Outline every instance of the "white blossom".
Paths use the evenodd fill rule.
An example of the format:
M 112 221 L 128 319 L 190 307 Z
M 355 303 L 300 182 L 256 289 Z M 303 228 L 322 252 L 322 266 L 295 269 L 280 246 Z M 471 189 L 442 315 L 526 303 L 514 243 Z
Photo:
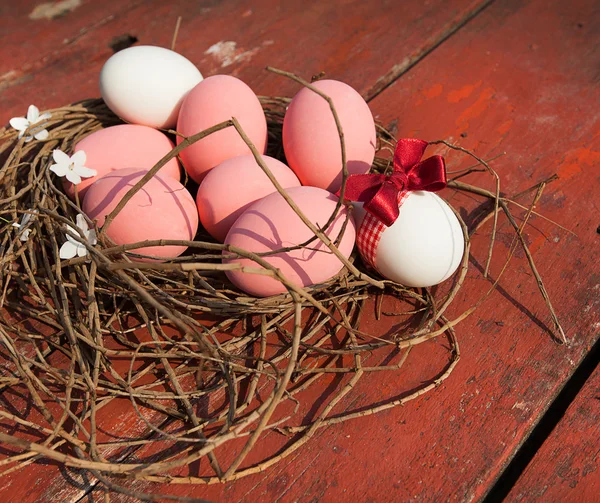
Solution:
M 86 159 L 85 151 L 81 150 L 70 156 L 58 149 L 55 149 L 52 154 L 55 164 L 51 165 L 49 169 L 60 177 L 65 177 L 70 182 L 76 185 L 82 182 L 82 178 L 92 177 L 97 175 L 97 171 L 84 166 Z
M 61 259 L 70 259 L 76 257 L 74 256 L 82 257 L 86 256 L 88 252 L 87 248 L 68 234 L 66 234 L 67 241 L 61 246 L 59 254 Z M 87 222 L 82 214 L 78 214 L 76 218 L 76 225 L 85 237 L 85 239 L 91 247 L 97 243 L 96 233 L 94 229 L 89 229 Z M 67 226 L 69 231 L 75 235 L 79 236 L 77 230 L 70 226 Z
M 19 229 L 23 229 L 20 234 L 19 239 L 23 242 L 28 241 L 31 230 L 32 229 L 26 228 L 31 220 L 33 215 L 30 213 L 25 213 L 22 218 L 20 223 L 13 223 L 12 226 Z M 35 209 L 33 213 L 38 213 Z
M 15 117 L 9 120 L 11 126 L 19 132 L 18 139 L 22 138 L 28 128 L 47 120 L 52 117 L 50 113 L 45 113 L 40 115 L 39 110 L 35 105 L 30 105 L 27 113 L 27 117 Z M 25 142 L 29 142 L 34 138 L 37 140 L 44 140 L 48 138 L 49 134 L 47 130 L 43 128 L 44 124 L 40 124 L 39 126 L 32 128 L 29 132 L 30 134 L 25 137 Z

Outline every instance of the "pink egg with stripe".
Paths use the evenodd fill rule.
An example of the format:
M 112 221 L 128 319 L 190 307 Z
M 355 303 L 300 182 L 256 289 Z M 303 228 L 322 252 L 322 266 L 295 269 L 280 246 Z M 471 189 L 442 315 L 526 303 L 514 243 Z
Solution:
M 328 102 L 324 98 L 308 88 L 303 88 L 292 100 L 285 115 L 283 127 L 283 142 L 286 158 L 291 169 L 296 173 L 303 185 L 316 186 L 336 193 L 342 184 L 342 152 L 340 138 L 334 117 Z M 315 88 L 331 98 L 339 118 L 345 141 L 347 167 L 349 174 L 363 174 L 369 171 L 375 155 L 376 145 L 376 133 L 374 119 L 368 105 L 358 92 L 345 83 L 333 80 L 321 80 L 312 84 Z
M 253 204 L 239 217 L 231 228 L 224 243 L 259 254 L 301 244 L 315 236 L 278 192 L 269 195 Z M 274 267 L 280 270 L 284 277 L 300 287 L 305 287 L 325 282 L 337 274 L 343 267 L 343 263 L 324 243 L 317 239 L 306 247 L 264 256 L 264 260 Z M 302 186 L 288 189 L 287 193 L 309 220 L 315 225 L 320 227 L 325 225 L 335 210 L 338 198 L 327 191 L 319 188 Z M 226 274 L 234 285 L 251 295 L 262 297 L 279 294 L 288 291 L 280 281 L 269 276 L 236 270 L 229 270 Z M 334 242 L 340 237 L 338 248 L 344 258 L 349 258 L 355 242 L 355 226 L 353 218 L 343 206 L 332 224 L 325 230 L 325 234 Z M 239 264 L 244 267 L 263 269 L 260 265 L 248 258 L 225 259 L 224 264 Z M 340 234 L 345 224 L 344 234 Z
M 218 241 L 224 241 L 230 228 L 241 214 L 254 202 L 276 191 L 275 187 L 268 177 L 257 163 L 253 155 L 237 156 L 225 161 L 209 172 L 201 184 L 196 198 L 200 220 L 205 229 Z M 280 185 L 285 189 L 292 187 L 300 186 L 300 182 L 294 173 L 283 163 L 269 156 L 262 156 L 263 160 Z
M 84 178 L 77 188 L 80 199 L 84 197 L 88 189 L 96 180 L 109 173 L 121 169 L 130 168 L 151 169 L 154 165 L 174 148 L 173 142 L 163 133 L 150 127 L 140 125 L 124 124 L 110 127 L 96 131 L 78 142 L 75 146 L 74 152 L 84 151 L 86 156 L 85 167 L 96 170 L 97 176 L 89 178 Z M 162 176 L 168 176 L 176 180 L 180 181 L 180 168 L 177 159 L 173 158 L 167 162 L 159 172 Z M 67 194 L 74 199 L 75 187 L 65 179 L 63 186 Z
M 108 237 L 117 245 L 131 244 L 151 240 L 194 240 L 198 226 L 198 215 L 193 197 L 180 182 L 168 176 L 155 175 L 129 200 L 105 230 Z M 104 225 L 106 217 L 113 211 L 125 196 L 142 178 L 148 171 L 131 168 L 112 172 L 97 180 L 88 190 L 83 202 L 83 210 L 100 228 Z M 130 251 L 134 253 L 152 256 L 159 260 L 180 256 L 188 247 L 180 244 L 161 246 L 145 246 Z
M 177 131 L 181 136 L 176 137 L 179 144 L 186 138 L 196 134 L 235 117 L 250 140 L 261 154 L 265 152 L 267 143 L 267 127 L 266 118 L 259 100 L 250 87 L 237 78 L 226 75 L 215 75 L 205 79 L 190 91 L 182 104 L 177 125 Z M 230 158 L 251 153 L 250 149 L 233 126 L 214 132 L 185 148 L 180 155 L 185 168 L 192 179 L 200 183 L 211 169 Z

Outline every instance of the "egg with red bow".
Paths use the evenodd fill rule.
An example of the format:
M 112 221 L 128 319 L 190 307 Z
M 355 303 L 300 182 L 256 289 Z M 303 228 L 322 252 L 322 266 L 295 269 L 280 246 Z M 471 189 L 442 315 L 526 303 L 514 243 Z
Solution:
M 353 175 L 348 178 L 345 190 L 345 198 L 354 202 L 357 228 L 357 245 L 363 261 L 376 270 L 384 277 L 408 287 L 428 287 L 443 282 L 455 273 L 463 258 L 465 241 L 462 227 L 455 213 L 447 203 L 434 193 L 446 187 L 446 172 L 444 159 L 438 155 L 421 160 L 428 143 L 417 139 L 400 139 L 394 154 L 394 169 L 390 175 L 378 174 Z
M 426 287 L 436 285 L 450 278 L 459 267 L 464 253 L 464 238 L 462 228 L 454 212 L 444 200 L 432 192 L 415 191 L 409 193 L 403 200 L 398 217 L 391 226 L 387 227 L 366 211 L 361 203 L 355 203 L 355 218 L 357 225 L 357 246 L 364 261 L 379 272 L 384 277 L 408 287 Z

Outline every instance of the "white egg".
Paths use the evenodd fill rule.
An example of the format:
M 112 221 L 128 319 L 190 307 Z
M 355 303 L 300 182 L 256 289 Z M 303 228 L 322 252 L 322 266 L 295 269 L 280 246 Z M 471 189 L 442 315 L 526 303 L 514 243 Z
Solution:
M 183 56 L 173 51 L 161 47 L 149 46 L 134 46 L 118 52 L 109 58 L 102 68 L 99 81 L 101 95 L 109 108 L 117 115 L 128 122 L 158 128 L 174 128 L 177 121 L 178 113 L 184 98 L 190 90 L 204 79 L 196 66 Z
M 383 231 L 376 252 L 376 268 L 381 275 L 388 279 L 409 287 L 426 287 L 438 284 L 449 278 L 457 269 L 461 262 L 464 251 L 464 238 L 461 226 L 455 214 L 445 201 L 432 192 L 416 191 L 410 193 L 403 201 L 398 219 Z M 358 229 L 362 224 L 365 214 L 362 204 L 355 203 L 355 215 Z

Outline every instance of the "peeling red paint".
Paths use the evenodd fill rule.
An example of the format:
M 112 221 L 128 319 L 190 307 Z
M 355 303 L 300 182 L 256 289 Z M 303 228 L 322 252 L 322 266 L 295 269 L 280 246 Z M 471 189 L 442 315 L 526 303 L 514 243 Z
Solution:
M 494 89 L 490 87 L 483 89 L 476 101 L 459 115 L 455 122 L 458 129 L 467 129 L 469 126 L 469 121 L 480 116 L 483 113 L 490 107 L 492 98 L 494 94 Z
M 431 99 L 437 97 L 441 95 L 443 90 L 443 86 L 440 82 L 431 87 L 422 91 L 422 95 L 427 99 Z
M 585 169 L 593 168 L 597 169 L 600 162 L 600 151 L 595 151 L 588 147 L 582 147 L 569 151 L 566 155 L 557 172 L 559 176 L 562 180 L 568 180 L 580 174 Z
M 481 80 L 475 84 L 469 84 L 464 86 L 458 90 L 448 92 L 447 101 L 450 103 L 457 103 L 471 96 L 474 91 L 481 86 L 482 82 Z

